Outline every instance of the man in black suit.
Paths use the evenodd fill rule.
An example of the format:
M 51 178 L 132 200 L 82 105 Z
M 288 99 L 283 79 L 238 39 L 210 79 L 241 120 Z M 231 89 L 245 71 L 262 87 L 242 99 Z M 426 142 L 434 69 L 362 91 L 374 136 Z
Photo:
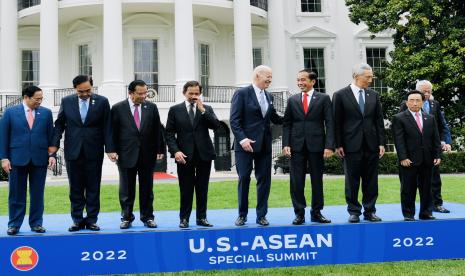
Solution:
M 136 185 L 136 177 L 138 174 L 139 180 L 139 193 L 140 219 L 147 228 L 156 228 L 153 211 L 153 173 L 155 164 L 157 159 L 163 159 L 165 148 L 159 114 L 156 104 L 145 101 L 148 92 L 146 83 L 141 80 L 135 80 L 129 84 L 128 89 L 129 98 L 113 105 L 111 112 L 113 131 L 113 139 L 115 148 L 117 155 L 117 162 L 119 173 L 119 198 L 122 211 L 121 212 L 122 217 L 120 226 L 121 230 L 130 228 L 135 218 L 133 213 Z
M 416 85 L 416 90 L 421 92 L 424 94 L 425 98 L 422 108 L 422 111 L 427 114 L 434 116 L 437 126 L 439 135 L 441 142 L 441 146 L 443 151 L 451 151 L 451 145 L 444 142 L 446 141 L 447 125 L 443 122 L 445 121 L 441 113 L 441 107 L 440 103 L 432 98 L 432 84 L 427 80 L 419 80 Z M 441 180 L 439 166 L 432 166 L 432 180 L 431 184 L 432 198 L 431 202 L 433 211 L 443 213 L 450 213 L 450 211 L 443 207 L 443 201 L 441 193 L 442 182 Z M 406 103 L 403 103 L 401 107 L 401 112 L 407 109 Z
M 334 151 L 334 126 L 331 101 L 328 95 L 315 91 L 313 87 L 317 79 L 317 75 L 309 69 L 304 69 L 299 72 L 297 78 L 297 83 L 302 93 L 299 93 L 289 98 L 284 116 L 283 127 L 283 154 L 291 158 L 290 175 L 291 198 L 296 216 L 292 223 L 299 226 L 305 222 L 305 213 L 306 201 L 304 192 L 307 167 L 309 167 L 312 187 L 311 222 L 328 223 L 332 222 L 321 214 L 324 205 L 323 188 L 323 181 L 324 159 L 332 156 Z
M 200 98 L 202 91 L 201 85 L 196 81 L 188 81 L 183 87 L 183 93 L 185 97 L 185 101 L 170 108 L 166 126 L 166 138 L 169 151 L 176 161 L 180 190 L 180 228 L 189 228 L 189 219 L 192 209 L 194 189 L 196 196 L 196 224 L 200 226 L 212 227 L 213 225 L 208 222 L 206 214 L 207 206 L 208 185 L 210 176 L 211 167 L 211 163 L 215 158 L 215 151 L 209 133 L 209 129 L 216 130 L 220 124 L 211 106 L 204 105 Z
M 336 151 L 337 155 L 343 158 L 345 175 L 345 194 L 350 216 L 348 222 L 359 223 L 362 206 L 357 199 L 361 179 L 362 185 L 362 202 L 364 210 L 364 219 L 373 222 L 382 221 L 377 215 L 375 205 L 378 194 L 378 169 L 379 159 L 385 154 L 385 133 L 382 109 L 379 94 L 373 90 L 369 88 L 373 78 L 372 68 L 367 64 L 354 65 L 353 72 L 353 83 L 333 94 L 333 108 L 335 123 Z
M 100 190 L 102 166 L 105 151 L 112 162 L 116 160 L 112 138 L 112 134 L 109 102 L 105 97 L 92 93 L 92 80 L 89 76 L 79 75 L 73 79 L 73 85 L 77 94 L 67 96 L 62 99 L 59 112 L 55 124 L 55 132 L 53 140 L 54 150 L 59 148 L 63 132 L 65 131 L 64 152 L 70 188 L 71 214 L 74 223 L 68 229 L 71 233 L 86 228 L 93 231 L 99 231 L 101 227 L 97 226 L 98 215 L 100 208 Z M 87 217 L 82 216 L 84 208 L 86 208 Z
M 417 185 L 420 193 L 420 207 L 419 218 L 423 220 L 428 220 L 435 219 L 432 215 L 431 204 L 431 175 L 433 166 L 437 166 L 441 163 L 440 155 L 441 147 L 438 130 L 436 126 L 436 119 L 431 115 L 421 111 L 425 97 L 420 91 L 414 90 L 408 93 L 406 105 L 408 109 L 399 113 L 394 116 L 392 127 L 395 144 L 400 165 L 401 195 L 401 203 L 403 216 L 405 221 L 413 221 L 415 212 L 415 202 Z
M 272 79 L 272 72 L 270 68 L 261 64 L 253 70 L 253 85 L 237 89 L 232 98 L 230 114 L 230 120 L 231 128 L 235 138 L 234 146 L 237 172 L 239 177 L 238 190 L 239 215 L 235 223 L 236 226 L 243 226 L 247 220 L 248 208 L 248 198 L 250 182 L 250 175 L 254 167 L 255 171 L 255 176 L 257 180 L 257 203 L 256 210 L 257 214 L 256 223 L 263 226 L 269 225 L 266 215 L 268 208 L 268 200 L 271 182 L 271 169 L 272 139 L 270 122 L 277 124 L 282 124 L 282 117 L 277 114 L 273 104 L 273 96 L 266 89 L 270 86 Z

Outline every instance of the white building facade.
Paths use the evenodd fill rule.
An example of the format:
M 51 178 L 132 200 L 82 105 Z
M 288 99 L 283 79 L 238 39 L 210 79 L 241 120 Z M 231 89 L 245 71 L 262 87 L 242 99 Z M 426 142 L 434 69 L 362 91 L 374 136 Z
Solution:
M 365 25 L 355 25 L 349 19 L 345 1 L 323 0 L 100 0 L 1 0 L 0 8 L 0 106 L 4 107 L 18 97 L 23 87 L 33 84 L 41 87 L 45 93 L 43 105 L 52 109 L 56 115 L 62 96 L 73 93 L 71 80 L 78 74 L 92 75 L 98 93 L 107 97 L 112 105 L 126 98 L 126 87 L 133 79 L 142 79 L 159 93 L 149 98 L 159 106 L 162 123 L 166 122 L 169 107 L 183 100 L 182 85 L 189 80 L 198 80 L 203 84 L 205 102 L 213 106 L 216 114 L 223 123 L 222 129 L 212 135 L 219 158 L 214 165 L 217 170 L 229 169 L 234 162 L 230 153 L 231 135 L 229 128 L 229 113 L 230 99 L 235 88 L 250 84 L 253 67 L 264 63 L 273 69 L 273 80 L 272 89 L 284 108 L 284 103 L 289 93 L 297 92 L 296 73 L 303 68 L 312 68 L 318 75 L 317 89 L 329 94 L 350 83 L 353 63 L 367 62 L 373 66 L 376 73 L 384 68 L 383 62 L 393 47 L 390 34 L 380 34 L 373 40 Z M 373 85 L 376 90 L 384 92 L 387 88 L 379 78 Z

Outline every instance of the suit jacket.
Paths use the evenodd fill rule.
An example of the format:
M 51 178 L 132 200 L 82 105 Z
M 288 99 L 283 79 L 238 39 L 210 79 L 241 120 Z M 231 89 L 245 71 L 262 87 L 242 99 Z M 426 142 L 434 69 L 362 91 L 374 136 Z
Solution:
M 393 135 L 398 157 L 399 160 L 410 159 L 413 163 L 413 165 L 419 165 L 424 162 L 427 165 L 432 165 L 434 159 L 440 158 L 441 146 L 434 116 L 422 112 L 423 126 L 423 130 L 421 133 L 414 118 L 408 109 L 394 116 L 392 126 Z
M 63 132 L 65 132 L 64 153 L 66 160 L 77 160 L 82 150 L 87 159 L 92 160 L 103 159 L 104 147 L 106 152 L 114 152 L 112 136 L 110 107 L 107 98 L 96 94 L 91 95 L 89 103 L 88 112 L 84 124 L 81 120 L 78 96 L 76 94 L 67 96 L 62 99 L 60 109 L 55 124 L 55 134 L 53 140 L 53 144 L 59 148 Z
M 156 104 L 147 101 L 141 104 L 141 120 L 140 131 L 137 127 L 127 99 L 114 104 L 111 110 L 111 114 L 113 131 L 113 139 L 115 150 L 118 155 L 118 166 L 125 168 L 132 168 L 136 166 L 140 156 L 143 164 L 149 167 L 154 167 L 156 162 L 156 154 L 165 154 L 165 146 L 162 127 L 160 121 L 159 112 Z
M 326 149 L 334 149 L 334 125 L 331 100 L 328 95 L 314 91 L 308 107 L 307 115 L 304 112 L 302 102 L 302 93 L 296 94 L 289 98 L 284 116 L 283 127 L 283 147 L 290 146 L 293 151 L 301 151 L 306 147 L 309 152 L 322 152 Z
M 191 124 L 186 105 L 184 100 L 182 103 L 172 106 L 169 110 L 166 128 L 166 141 L 172 158 L 176 152 L 181 151 L 187 156 L 187 160 L 192 160 L 194 152 L 194 147 L 196 148 L 200 159 L 204 161 L 214 160 L 216 156 L 215 152 L 209 133 L 208 129 L 219 129 L 220 123 L 213 111 L 212 107 L 205 105 L 205 113 L 202 115 L 198 108 L 196 110 L 193 124 Z
M 366 146 L 371 152 L 379 152 L 379 146 L 385 146 L 385 135 L 384 122 L 380 98 L 378 93 L 371 89 L 365 89 L 365 102 L 364 115 L 361 112 L 358 104 L 349 85 L 334 93 L 333 98 L 333 109 L 335 125 L 336 148 L 343 147 L 345 152 L 359 152 L 362 148 L 362 143 L 366 141 Z
M 240 141 L 246 138 L 256 141 L 252 146 L 254 152 L 260 152 L 263 148 L 264 144 L 266 152 L 271 152 L 271 142 L 272 138 L 270 121 L 276 124 L 282 124 L 283 118 L 277 114 L 273 104 L 273 97 L 269 92 L 265 91 L 265 95 L 269 105 L 266 115 L 263 117 L 259 103 L 252 85 L 237 89 L 232 97 L 230 113 L 230 125 L 235 138 L 234 147 L 235 151 L 244 151 L 240 145 Z
M 38 107 L 35 111 L 35 117 L 32 129 L 30 129 L 25 114 L 23 104 L 19 104 L 6 110 L 0 122 L 0 159 L 9 159 L 12 166 L 25 166 L 30 162 L 36 166 L 47 166 L 48 162 L 48 147 L 52 145 L 53 131 L 53 117 L 51 111 L 44 107 Z
M 439 136 L 442 142 L 446 140 L 447 126 L 442 119 L 441 110 L 441 106 L 439 102 L 435 100 L 428 100 L 430 105 L 430 109 L 429 114 L 435 117 L 435 121 L 437 125 Z M 401 105 L 401 106 L 400 110 L 403 111 L 407 110 L 407 106 L 405 100 Z

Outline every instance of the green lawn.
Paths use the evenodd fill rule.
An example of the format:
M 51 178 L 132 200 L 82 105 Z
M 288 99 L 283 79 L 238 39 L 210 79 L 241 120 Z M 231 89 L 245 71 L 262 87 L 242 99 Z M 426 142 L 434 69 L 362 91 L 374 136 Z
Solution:
M 166 275 L 192 275 L 193 273 L 203 275 L 333 275 L 402 275 L 406 274 L 413 275 L 465 275 L 465 260 L 439 260 L 434 261 L 399 262 L 376 264 L 334 265 L 265 269 L 214 271 L 202 271 L 178 273 L 170 273 Z M 237 208 L 237 181 L 225 181 L 223 182 L 210 182 L 208 209 Z M 45 213 L 69 213 L 68 186 L 47 186 L 45 192 Z M 177 184 L 156 184 L 154 189 L 155 197 L 155 210 L 178 210 L 179 204 L 179 189 Z M 465 203 L 465 191 L 464 187 L 465 177 L 453 176 L 443 176 L 443 198 L 447 201 L 452 202 Z M 291 207 L 291 202 L 289 192 L 289 180 L 277 180 L 272 182 L 271 192 L 269 202 L 269 207 Z M 397 178 L 379 178 L 379 194 L 378 203 L 399 203 L 399 182 Z M 325 182 L 325 205 L 345 205 L 343 179 L 330 179 Z M 103 185 L 101 192 L 101 212 L 114 212 L 119 211 L 118 194 L 118 185 Z M 5 186 L 0 191 L 0 215 L 7 215 L 7 206 L 8 190 Z M 251 206 L 255 206 L 255 187 L 253 183 L 250 193 Z M 308 184 L 306 194 L 310 193 Z

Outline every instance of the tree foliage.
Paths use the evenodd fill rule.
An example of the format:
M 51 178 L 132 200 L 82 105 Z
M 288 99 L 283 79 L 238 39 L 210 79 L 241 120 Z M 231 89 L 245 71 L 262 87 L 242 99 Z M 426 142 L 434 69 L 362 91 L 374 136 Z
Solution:
M 350 12 L 350 19 L 357 24 L 364 22 L 372 33 L 376 33 L 386 30 L 395 30 L 393 37 L 395 50 L 390 53 L 391 61 L 387 63 L 388 68 L 384 76 L 387 83 L 393 90 L 381 96 L 388 120 L 397 112 L 399 104 L 405 97 L 405 91 L 414 87 L 415 81 L 421 79 L 430 80 L 433 84 L 433 95 L 443 106 L 449 123 L 452 127 L 454 136 L 465 136 L 464 130 L 465 110 L 465 0 L 345 0 Z

